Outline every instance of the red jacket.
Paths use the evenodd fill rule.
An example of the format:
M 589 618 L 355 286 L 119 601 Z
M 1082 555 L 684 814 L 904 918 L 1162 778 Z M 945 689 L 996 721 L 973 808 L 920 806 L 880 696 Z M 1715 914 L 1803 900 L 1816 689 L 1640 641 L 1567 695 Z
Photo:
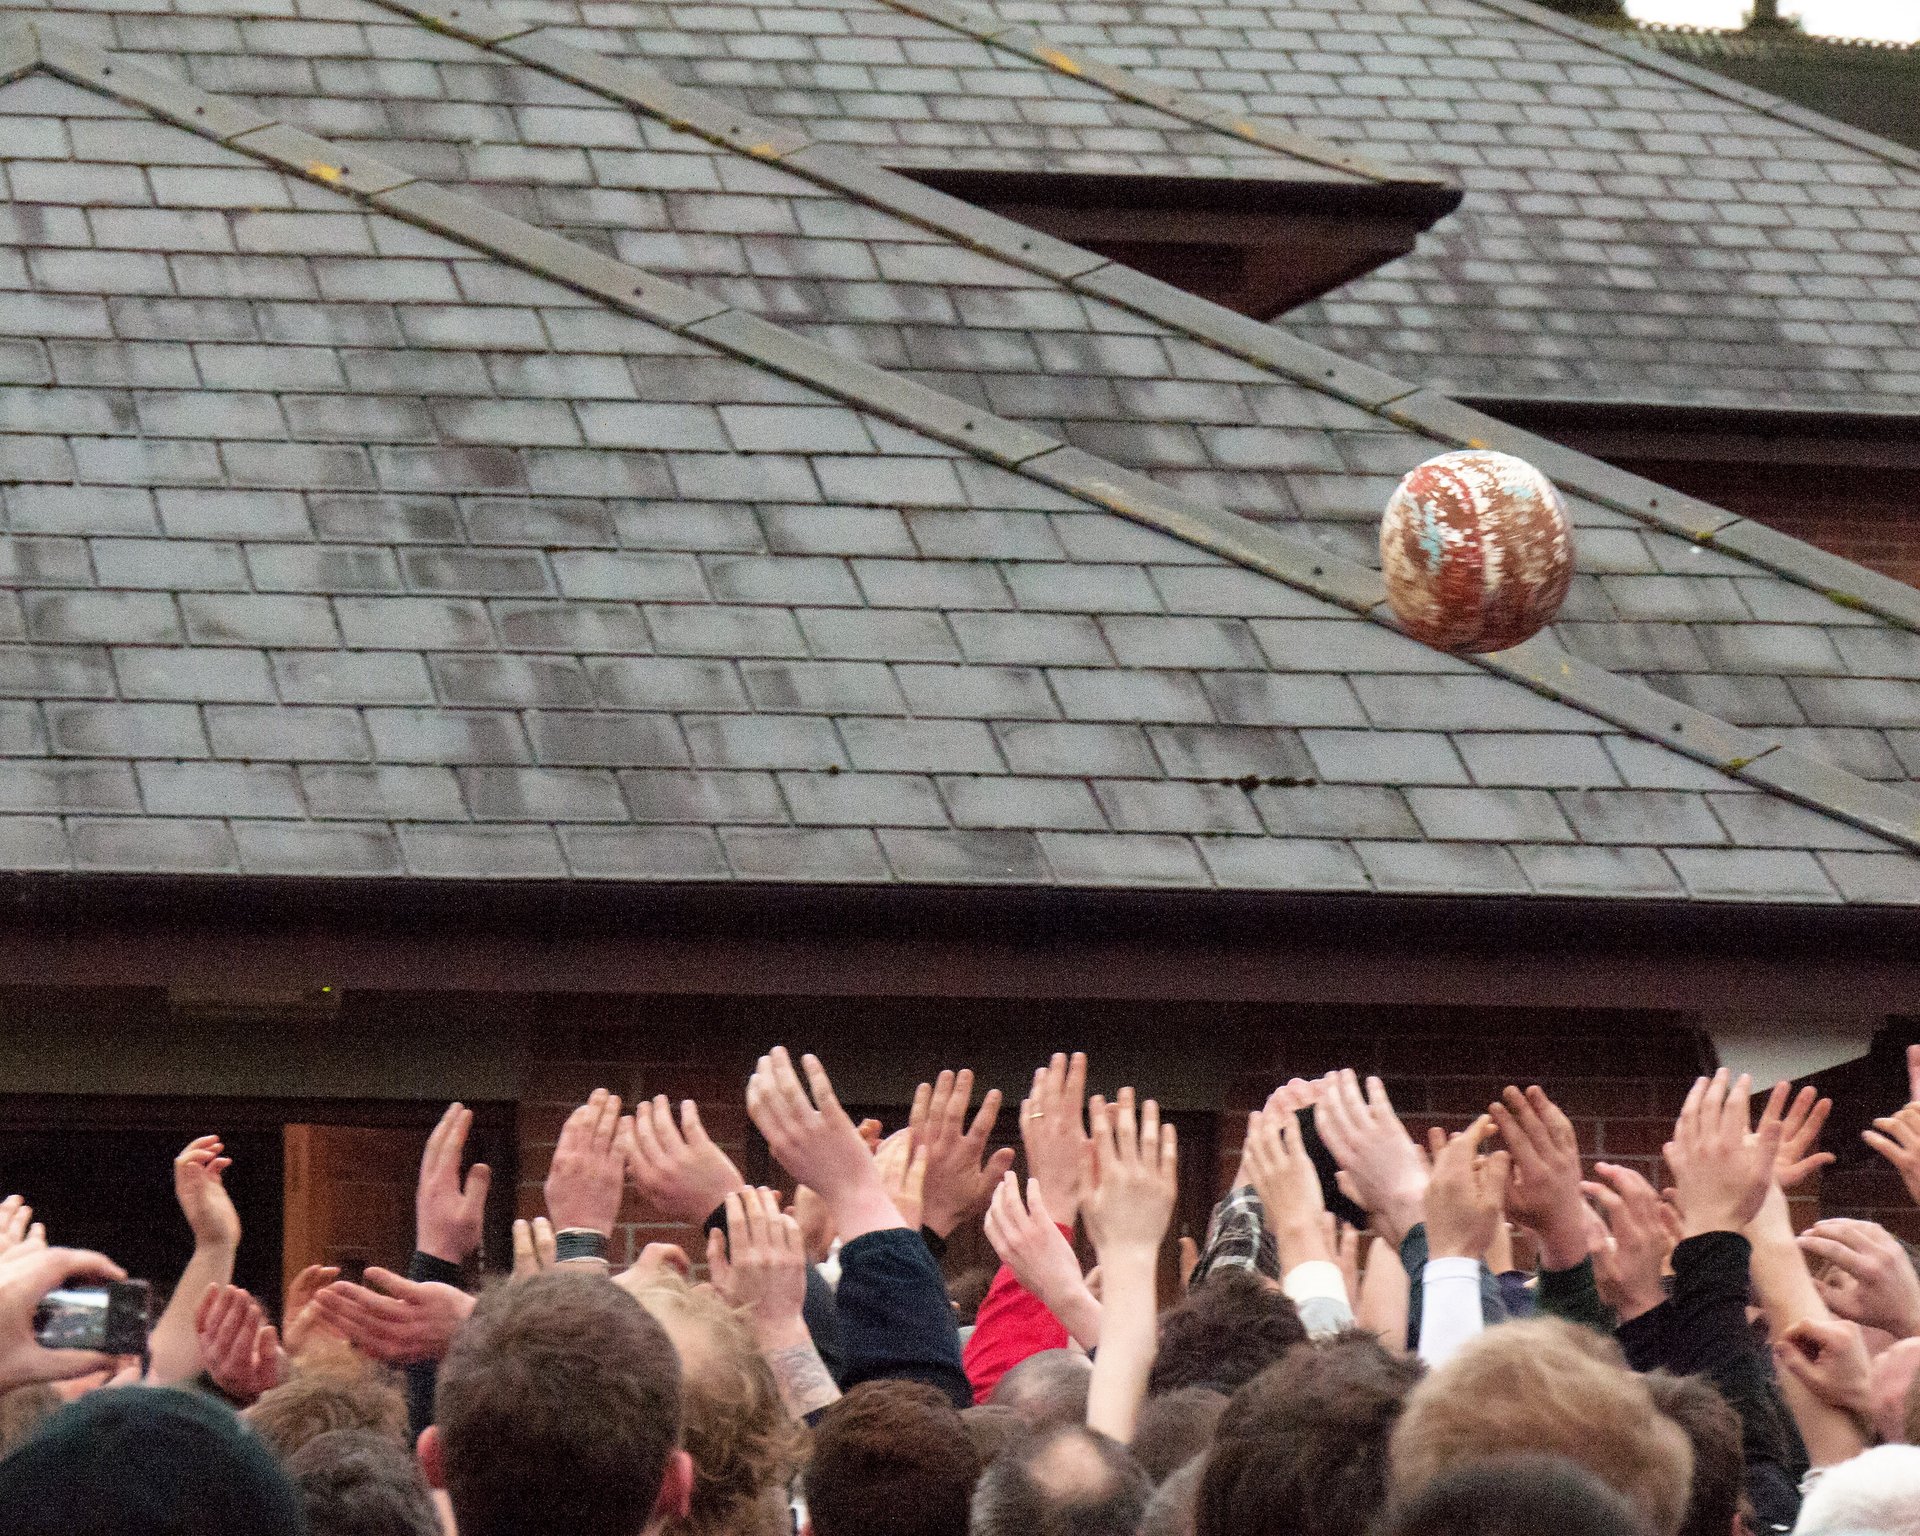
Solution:
M 965 1347 L 963 1361 L 977 1403 L 988 1402 L 1001 1377 L 1021 1361 L 1044 1350 L 1068 1347 L 1068 1331 L 1040 1301 L 1016 1280 L 1010 1268 L 1001 1265 L 977 1313 L 975 1328 Z M 1062 1232 L 1071 1242 L 1073 1229 L 1062 1225 Z

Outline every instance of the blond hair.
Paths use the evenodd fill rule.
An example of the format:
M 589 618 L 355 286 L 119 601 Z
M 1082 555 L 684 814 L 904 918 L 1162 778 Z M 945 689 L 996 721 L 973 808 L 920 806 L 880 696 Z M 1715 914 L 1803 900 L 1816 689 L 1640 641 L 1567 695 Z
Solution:
M 1590 1331 L 1555 1319 L 1508 1323 L 1484 1332 L 1412 1390 L 1391 1442 L 1391 1474 L 1395 1496 L 1404 1500 L 1447 1469 L 1489 1456 L 1531 1452 L 1555 1453 L 1587 1469 L 1640 1510 L 1660 1536 L 1676 1536 L 1688 1508 L 1693 1462 L 1690 1442 L 1681 1427 L 1659 1412 L 1647 1384 L 1626 1368 L 1617 1348 Z
M 786 1510 L 784 1491 L 804 1457 L 807 1433 L 787 1414 L 770 1368 L 761 1356 L 748 1323 L 710 1288 L 696 1288 L 665 1270 L 634 1291 L 638 1300 L 665 1330 L 682 1358 L 684 1403 L 684 1445 L 693 1460 L 695 1477 L 689 1514 L 685 1522 L 670 1522 L 665 1529 L 676 1536 L 755 1536 L 782 1528 Z

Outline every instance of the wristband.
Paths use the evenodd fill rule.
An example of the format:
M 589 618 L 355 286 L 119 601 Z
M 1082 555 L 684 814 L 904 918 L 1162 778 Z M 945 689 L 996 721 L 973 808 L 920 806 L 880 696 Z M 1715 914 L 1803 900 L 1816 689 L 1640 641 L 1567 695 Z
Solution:
M 606 1235 L 594 1229 L 580 1228 L 567 1228 L 555 1234 L 555 1264 L 589 1259 L 606 1265 L 609 1261 L 609 1241 Z

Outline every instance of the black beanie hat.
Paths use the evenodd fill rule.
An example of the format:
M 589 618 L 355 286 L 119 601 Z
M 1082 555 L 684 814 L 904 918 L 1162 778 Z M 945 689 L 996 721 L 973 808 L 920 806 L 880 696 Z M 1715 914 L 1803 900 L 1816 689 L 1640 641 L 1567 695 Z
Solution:
M 0 1529 L 7 1536 L 303 1536 L 305 1525 L 300 1499 L 269 1449 L 224 1405 L 202 1395 L 180 1390 L 131 1387 L 94 1391 L 46 1419 L 38 1431 L 0 1462 Z

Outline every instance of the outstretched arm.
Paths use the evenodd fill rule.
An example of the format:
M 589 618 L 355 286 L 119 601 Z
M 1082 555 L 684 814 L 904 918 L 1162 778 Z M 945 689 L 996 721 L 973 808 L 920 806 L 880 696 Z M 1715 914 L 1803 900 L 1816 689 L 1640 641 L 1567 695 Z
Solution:
M 1091 1102 L 1092 1176 L 1083 1210 L 1096 1250 L 1102 1277 L 1102 1336 L 1089 1387 L 1087 1424 L 1125 1445 L 1131 1442 L 1157 1349 L 1157 1257 L 1170 1222 L 1177 1191 L 1177 1155 L 1175 1127 L 1161 1124 L 1155 1100 L 1145 1100 L 1136 1119 L 1134 1090 L 1122 1087 L 1112 1107 L 1096 1096 Z
M 231 1162 L 217 1136 L 203 1136 L 189 1143 L 174 1160 L 175 1197 L 193 1234 L 196 1245 L 168 1304 L 148 1337 L 153 1364 L 148 1379 L 153 1385 L 170 1385 L 191 1380 L 203 1367 L 195 1323 L 202 1301 L 214 1288 L 231 1282 L 241 1231 L 240 1219 L 221 1177 Z

